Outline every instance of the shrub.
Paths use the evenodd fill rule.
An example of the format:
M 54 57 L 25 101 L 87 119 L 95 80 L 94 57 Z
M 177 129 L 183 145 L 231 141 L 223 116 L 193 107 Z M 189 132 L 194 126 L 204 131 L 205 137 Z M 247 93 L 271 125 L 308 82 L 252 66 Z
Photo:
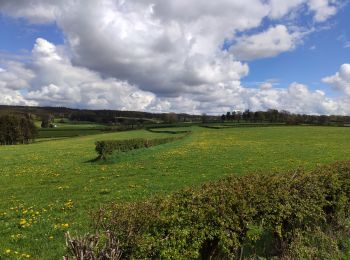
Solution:
M 97 141 L 95 149 L 98 155 L 98 159 L 106 160 L 108 156 L 112 155 L 115 152 L 127 152 L 136 149 L 145 148 L 149 148 L 149 147 L 167 143 L 170 142 L 181 139 L 188 135 L 191 132 L 186 132 L 186 134 L 180 136 L 163 138 L 153 139 L 144 139 L 140 138 L 124 140 L 115 140 L 101 141 Z
M 220 181 L 208 183 L 197 189 L 186 189 L 163 198 L 155 198 L 148 201 L 111 205 L 100 210 L 93 217 L 93 228 L 96 236 L 109 232 L 114 240 L 102 239 L 100 245 L 94 248 L 94 259 L 102 259 L 97 256 L 103 251 L 117 249 L 123 259 L 161 259 L 165 258 L 182 259 L 228 259 L 248 257 L 258 258 L 263 257 L 268 258 L 277 257 L 285 259 L 312 259 L 339 258 L 344 250 L 349 234 L 348 222 L 350 214 L 350 162 L 345 162 L 319 168 L 310 173 L 300 170 L 285 173 L 253 174 L 229 177 Z M 107 248 L 114 241 L 119 241 L 117 248 Z

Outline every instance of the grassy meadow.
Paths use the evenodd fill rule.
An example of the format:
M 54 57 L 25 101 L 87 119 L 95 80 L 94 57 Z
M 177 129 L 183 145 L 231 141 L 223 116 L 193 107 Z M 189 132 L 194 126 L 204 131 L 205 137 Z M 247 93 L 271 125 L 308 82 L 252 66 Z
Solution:
M 350 156 L 350 128 L 298 126 L 210 129 L 196 126 L 189 129 L 194 133 L 182 140 L 114 156 L 106 162 L 91 162 L 96 156 L 94 143 L 98 140 L 140 138 L 155 138 L 172 136 L 166 133 L 153 133 L 143 130 L 82 136 L 56 140 L 41 141 L 30 145 L 0 146 L 0 255 L 10 259 L 58 259 L 65 253 L 64 234 L 67 230 L 74 234 L 82 234 L 88 229 L 90 212 L 107 202 L 140 200 L 154 195 L 167 193 L 189 186 L 196 186 L 208 181 L 232 174 L 245 174 L 257 171 L 277 171 L 301 168 L 312 169 L 318 165 L 341 160 L 348 160 Z

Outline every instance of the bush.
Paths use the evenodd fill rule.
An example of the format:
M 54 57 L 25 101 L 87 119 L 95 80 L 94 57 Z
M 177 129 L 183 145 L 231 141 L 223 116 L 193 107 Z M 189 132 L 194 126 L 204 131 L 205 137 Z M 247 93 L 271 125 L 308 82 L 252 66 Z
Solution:
M 124 140 L 117 140 L 101 141 L 97 141 L 95 149 L 98 155 L 98 159 L 106 160 L 108 156 L 112 155 L 115 152 L 125 152 L 130 151 L 135 149 L 146 148 L 170 142 L 181 139 L 188 135 L 190 133 L 186 131 L 186 134 L 181 136 L 153 139 L 144 139 L 140 138 Z
M 117 249 L 123 259 L 161 259 L 165 258 L 182 259 L 213 259 L 254 258 L 263 257 L 268 258 L 277 257 L 285 259 L 326 259 L 339 258 L 347 249 L 349 233 L 348 223 L 350 212 L 350 161 L 320 168 L 312 172 L 298 171 L 285 173 L 251 174 L 243 176 L 232 176 L 219 181 L 206 184 L 198 189 L 187 189 L 166 197 L 152 199 L 148 201 L 122 204 L 115 204 L 102 209 L 93 216 L 94 235 L 101 238 L 99 246 L 93 249 L 95 259 L 103 259 L 98 257 L 101 252 Z M 112 236 L 113 242 L 107 238 Z M 110 234 L 106 239 L 106 233 Z M 107 245 L 113 245 L 110 249 Z M 117 246 L 113 241 L 117 241 Z

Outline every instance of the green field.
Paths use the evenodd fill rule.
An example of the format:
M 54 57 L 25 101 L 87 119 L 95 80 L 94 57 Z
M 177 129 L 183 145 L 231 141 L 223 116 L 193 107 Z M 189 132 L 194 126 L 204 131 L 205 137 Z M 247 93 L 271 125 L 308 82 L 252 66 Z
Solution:
M 41 123 L 41 121 L 36 121 L 35 124 L 38 128 L 38 139 L 57 138 L 72 137 L 89 135 L 96 134 L 102 134 L 106 127 L 105 125 L 94 124 L 90 122 L 71 122 L 67 120 L 65 123 L 55 122 L 53 123 L 57 126 L 54 128 L 42 128 L 40 127 Z
M 212 129 L 197 127 L 190 128 L 194 133 L 182 140 L 146 149 L 137 150 L 117 156 L 106 162 L 88 162 L 96 157 L 94 142 L 98 140 L 137 138 L 157 138 L 171 135 L 164 133 L 153 133 L 143 130 L 85 136 L 41 142 L 29 145 L 7 146 L 0 147 L 0 255 L 10 258 L 59 259 L 64 253 L 64 235 L 66 231 L 83 233 L 88 230 L 89 212 L 110 201 L 126 201 L 142 199 L 156 194 L 167 193 L 189 186 L 195 186 L 210 180 L 217 179 L 230 174 L 242 174 L 257 171 L 276 171 L 292 169 L 299 167 L 311 169 L 318 165 L 341 160 L 348 160 L 350 156 L 350 128 L 322 127 L 282 126 L 284 127 L 238 128 Z

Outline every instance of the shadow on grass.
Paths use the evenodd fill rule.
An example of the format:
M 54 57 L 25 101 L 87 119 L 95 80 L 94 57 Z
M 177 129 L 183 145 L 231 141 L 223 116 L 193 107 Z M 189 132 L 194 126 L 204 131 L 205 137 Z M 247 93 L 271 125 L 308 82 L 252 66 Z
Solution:
M 83 163 L 87 163 L 101 165 L 108 165 L 117 163 L 121 161 L 120 155 L 113 155 L 105 159 L 103 159 L 98 156 L 96 158 L 89 160 L 83 162 Z
M 96 158 L 85 161 L 83 162 L 86 163 L 92 163 L 105 161 L 106 160 L 102 160 L 98 155 Z

